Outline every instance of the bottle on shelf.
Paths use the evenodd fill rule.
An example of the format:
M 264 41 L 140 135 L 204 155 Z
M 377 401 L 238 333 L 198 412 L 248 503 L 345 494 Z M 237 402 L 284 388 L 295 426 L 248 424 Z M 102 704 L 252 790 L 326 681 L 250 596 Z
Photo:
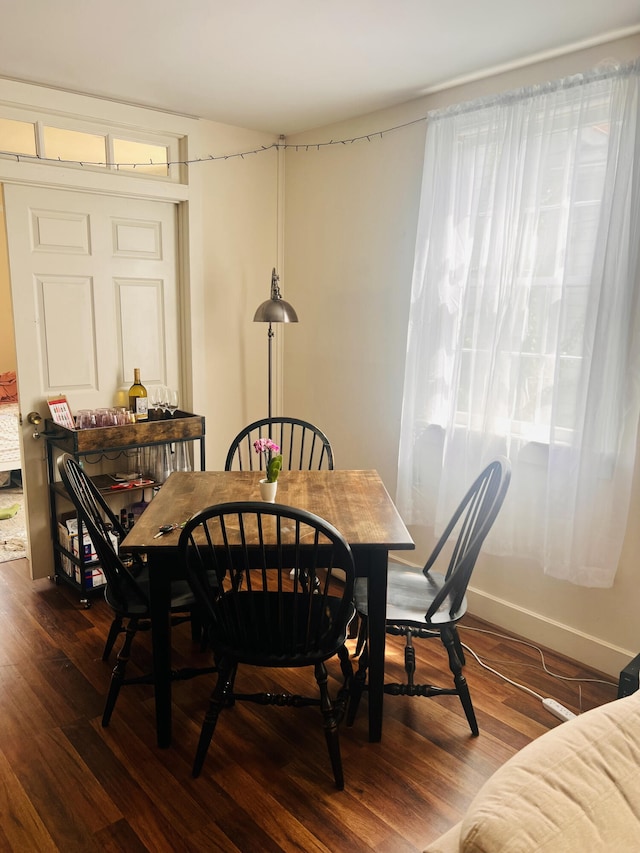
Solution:
M 147 390 L 140 380 L 140 368 L 134 368 L 134 382 L 129 391 L 129 408 L 134 414 L 136 421 L 144 421 L 148 420 L 148 401 Z

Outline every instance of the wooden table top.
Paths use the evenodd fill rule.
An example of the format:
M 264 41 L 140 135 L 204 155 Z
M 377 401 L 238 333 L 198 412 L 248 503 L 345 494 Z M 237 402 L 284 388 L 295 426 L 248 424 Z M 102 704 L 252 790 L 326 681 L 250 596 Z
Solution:
M 329 471 L 283 471 L 278 480 L 277 502 L 312 512 L 334 525 L 354 550 L 365 547 L 389 550 L 409 550 L 416 547 L 376 470 L 338 470 Z M 258 480 L 265 474 L 260 472 L 197 471 L 199 472 L 173 472 L 122 543 L 122 550 L 133 552 L 176 548 L 180 530 L 153 539 L 161 525 L 183 522 L 197 512 L 210 505 L 230 501 L 260 500 Z

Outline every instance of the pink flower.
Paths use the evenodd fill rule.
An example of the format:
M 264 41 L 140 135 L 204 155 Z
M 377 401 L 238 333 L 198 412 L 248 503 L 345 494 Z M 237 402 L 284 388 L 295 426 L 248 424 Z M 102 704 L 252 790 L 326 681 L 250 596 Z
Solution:
M 281 448 L 269 438 L 261 438 L 254 441 L 254 448 L 257 453 L 269 451 L 269 452 L 278 453 Z

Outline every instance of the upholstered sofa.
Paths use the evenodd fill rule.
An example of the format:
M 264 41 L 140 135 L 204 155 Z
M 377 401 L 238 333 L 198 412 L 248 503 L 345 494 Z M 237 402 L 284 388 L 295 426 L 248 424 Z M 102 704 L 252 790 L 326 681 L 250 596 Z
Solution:
M 459 823 L 425 849 L 425 853 L 562 853 L 638 853 L 640 849 L 640 691 L 587 712 L 567 722 L 562 722 L 526 746 L 510 759 L 482 786 Z

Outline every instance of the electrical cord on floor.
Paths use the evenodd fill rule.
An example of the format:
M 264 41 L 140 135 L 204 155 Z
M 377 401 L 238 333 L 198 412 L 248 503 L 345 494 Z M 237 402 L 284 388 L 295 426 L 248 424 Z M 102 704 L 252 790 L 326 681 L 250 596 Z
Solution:
M 531 689 L 520 683 L 513 680 L 489 666 L 478 656 L 474 650 L 464 643 L 461 644 L 464 650 L 472 655 L 480 666 L 497 676 L 508 683 L 526 692 L 542 701 L 544 697 Z
M 465 644 L 461 643 L 462 647 L 475 658 L 479 665 L 516 687 L 530 694 L 539 699 L 544 707 L 555 716 L 562 721 L 568 721 L 577 715 L 554 699 L 549 697 L 544 697 L 524 685 L 509 678 L 503 674 L 485 664 L 473 650 Z M 581 706 L 581 690 L 580 692 L 580 708 Z
M 490 666 L 481 659 L 474 650 L 462 642 L 463 649 L 472 655 L 479 665 L 505 681 L 540 700 L 545 708 L 555 716 L 562 720 L 570 719 L 576 715 L 554 699 L 545 697 L 522 684 L 512 679 Z M 512 636 L 504 635 L 494 631 L 462 625 L 457 626 L 461 629 L 482 633 L 525 645 L 537 651 L 540 656 L 542 669 L 547 674 L 560 680 L 578 682 L 579 702 L 579 711 L 582 712 L 582 695 L 581 682 L 599 683 L 617 687 L 615 683 L 600 679 L 563 676 L 548 669 L 542 649 L 536 645 Z M 528 667 L 534 667 L 534 664 L 523 664 L 512 661 L 498 661 L 498 663 Z
M 547 674 L 553 677 L 561 680 L 588 683 L 599 683 L 615 687 L 619 686 L 615 683 L 603 679 L 591 678 L 571 677 L 552 672 L 547 666 L 542 649 L 534 644 L 516 637 L 506 635 L 493 631 L 459 624 L 457 628 L 469 631 L 473 631 L 486 634 L 527 646 L 537 651 L 540 656 L 542 669 Z M 511 661 L 505 661 L 503 662 L 526 667 L 535 667 L 535 664 L 522 664 Z

